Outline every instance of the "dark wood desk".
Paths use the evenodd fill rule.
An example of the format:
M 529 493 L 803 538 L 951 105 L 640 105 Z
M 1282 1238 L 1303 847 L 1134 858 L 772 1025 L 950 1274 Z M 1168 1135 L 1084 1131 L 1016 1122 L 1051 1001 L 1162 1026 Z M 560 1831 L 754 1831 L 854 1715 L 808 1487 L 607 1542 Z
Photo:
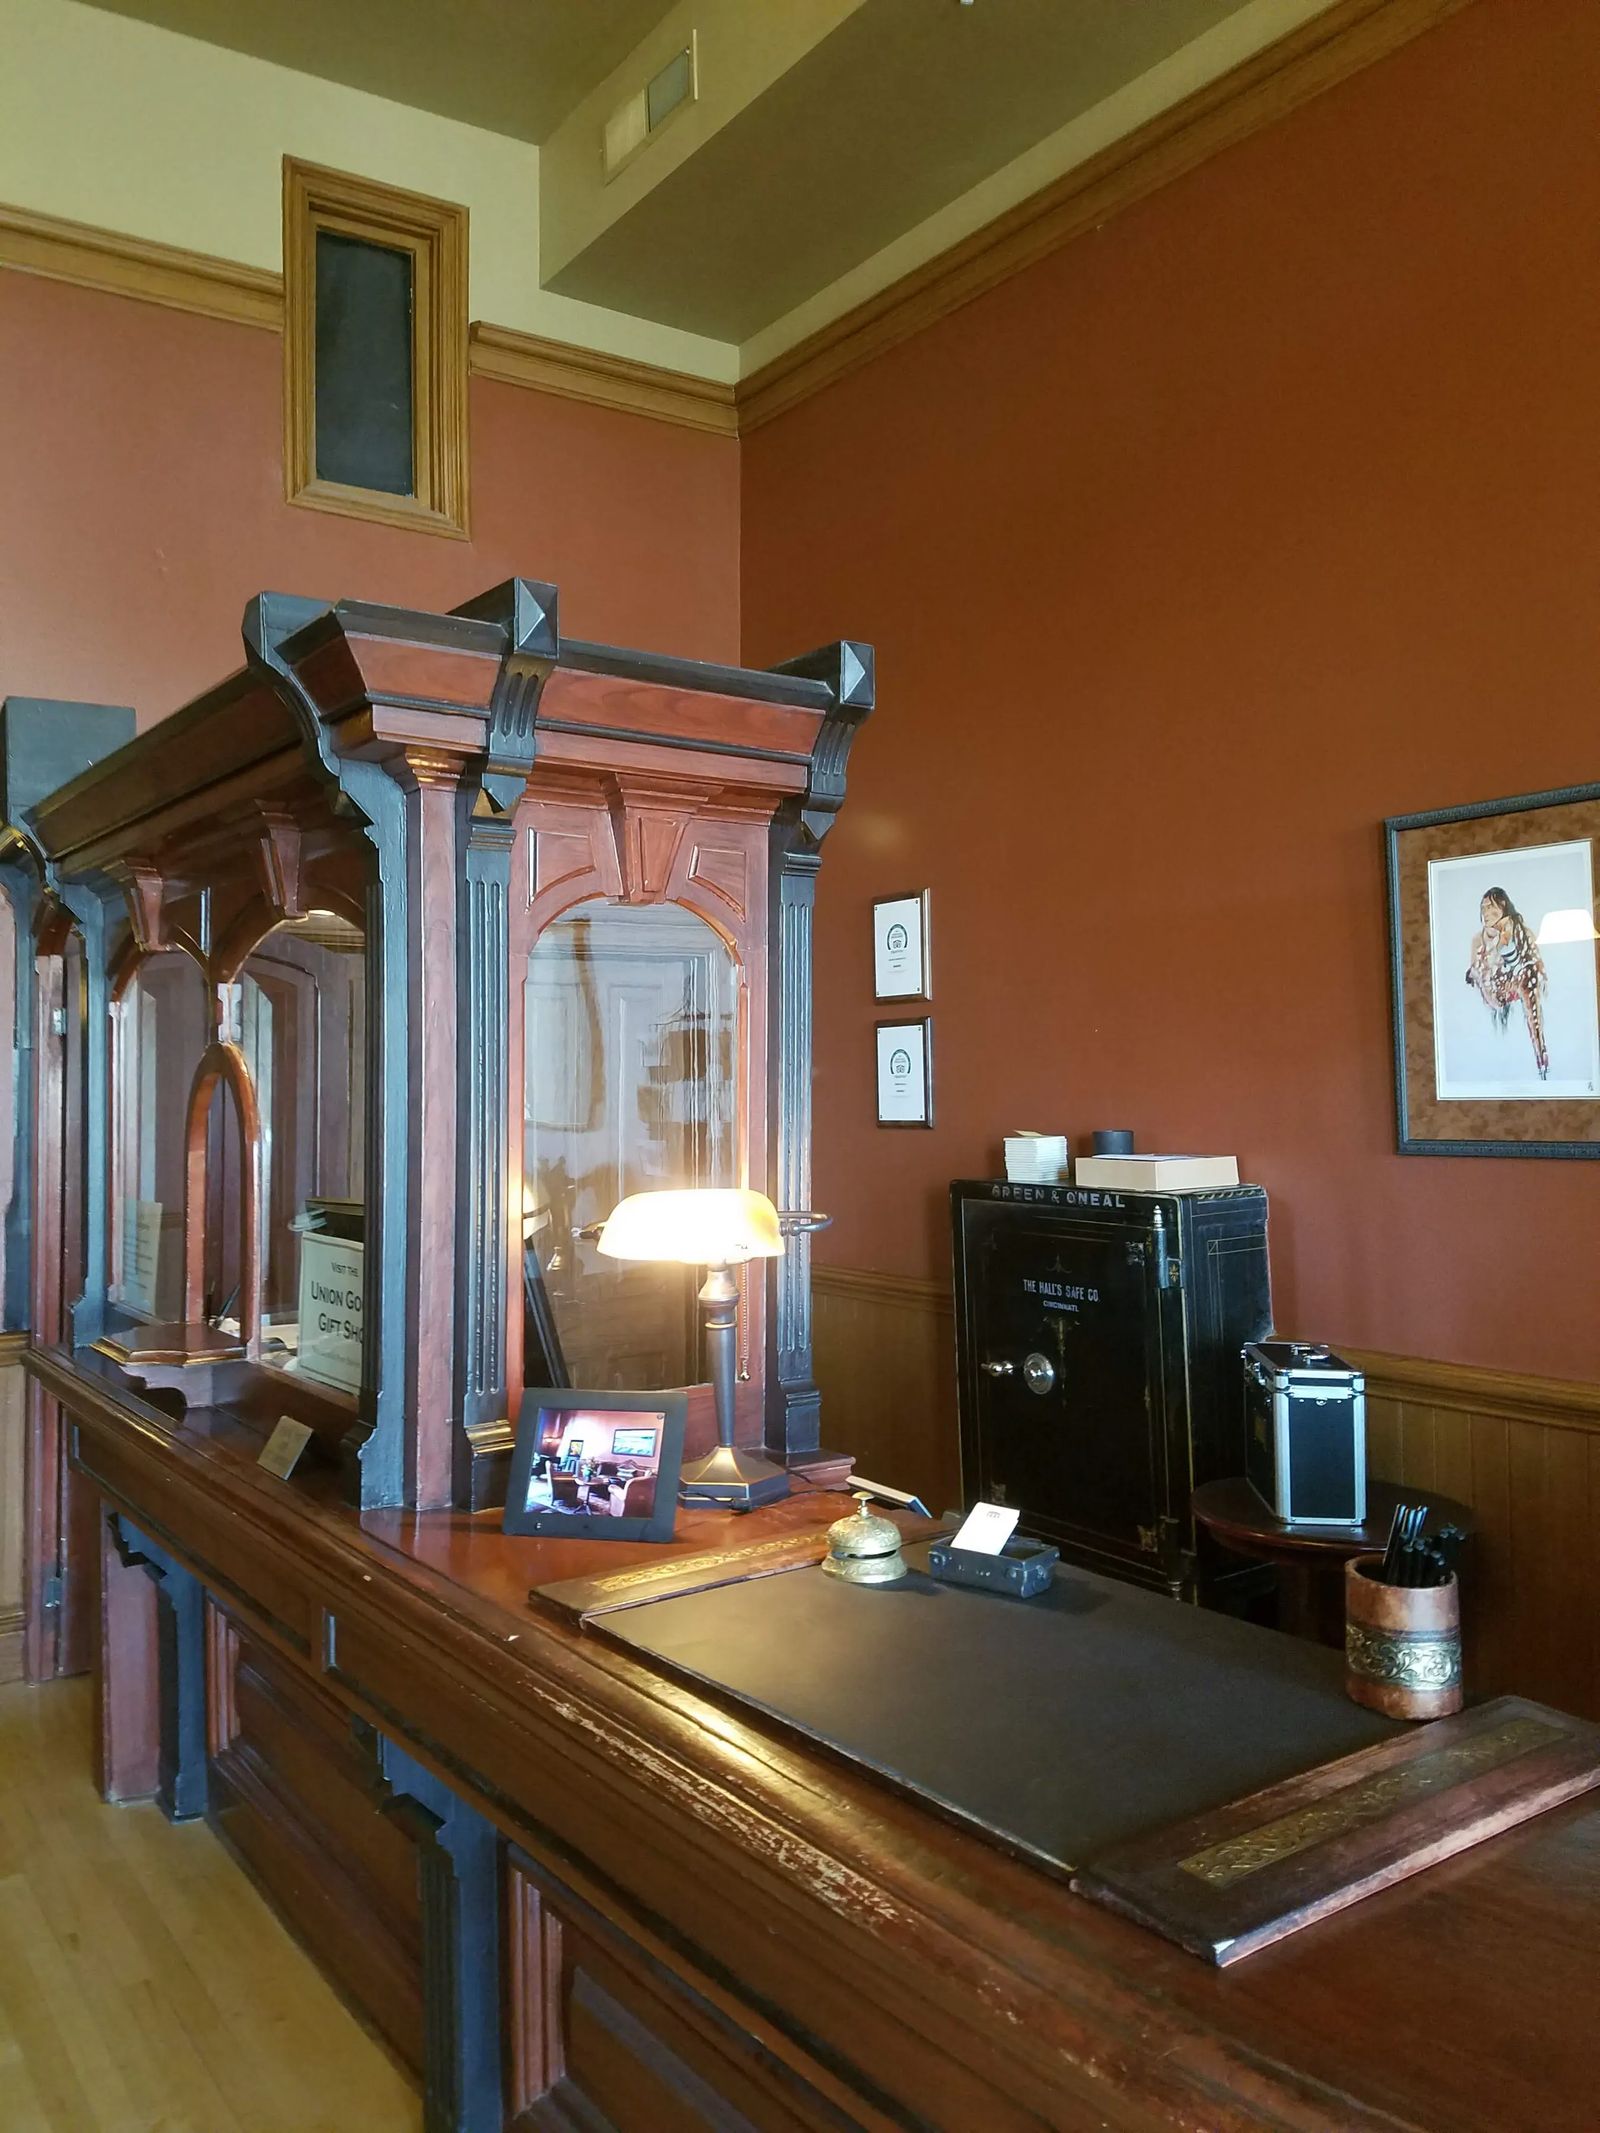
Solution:
M 529 1605 L 528 1587 L 669 1561 L 646 1545 L 507 1538 L 493 1514 L 352 1511 L 326 1469 L 277 1482 L 253 1465 L 257 1438 L 199 1413 L 180 1424 L 142 1404 L 90 1360 L 43 1350 L 28 1367 L 71 1416 L 79 1467 L 104 1509 L 150 1537 L 199 1595 L 204 1621 L 201 1736 L 215 1821 L 350 1996 L 415 2064 L 422 2010 L 465 1974 L 481 1995 L 456 2006 L 490 2036 L 493 2116 L 429 2119 L 458 2133 L 532 2133 L 599 2120 L 627 2133 L 749 2125 L 763 2133 L 1104 2133 L 1445 2133 L 1591 2133 L 1600 1991 L 1600 1804 L 1575 1801 L 1223 1973 L 1070 1893 L 1059 1880 L 747 1707 L 734 1707 L 550 1601 Z M 136 1597 L 150 1582 L 108 1545 L 102 1753 L 138 1736 L 159 1705 Z M 685 1514 L 675 1558 L 820 1535 L 840 1499 L 800 1496 L 744 1519 Z M 938 1699 L 942 1683 L 888 1671 L 882 1694 Z M 185 1640 L 194 1619 L 169 1573 L 161 1590 Z
M 1288 1525 L 1276 1519 L 1250 1483 L 1241 1477 L 1209 1482 L 1193 1492 L 1194 1519 L 1226 1549 L 1275 1565 L 1279 1583 L 1279 1626 L 1291 1633 L 1338 1647 L 1344 1643 L 1343 1564 L 1356 1555 L 1384 1550 L 1395 1509 L 1400 1502 L 1429 1502 L 1428 1533 L 1451 1524 L 1469 1534 L 1476 1524 L 1471 1508 L 1436 1493 L 1369 1480 L 1367 1520 L 1361 1525 Z

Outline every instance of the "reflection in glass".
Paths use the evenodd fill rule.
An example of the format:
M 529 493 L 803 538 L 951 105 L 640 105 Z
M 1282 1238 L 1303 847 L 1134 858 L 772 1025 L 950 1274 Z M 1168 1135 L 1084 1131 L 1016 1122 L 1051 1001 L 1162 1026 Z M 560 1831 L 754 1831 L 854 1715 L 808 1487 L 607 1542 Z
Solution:
M 88 993 L 83 937 L 75 926 L 69 931 L 63 948 L 61 1001 L 64 1020 L 60 1133 L 62 1156 L 62 1182 L 60 1232 L 60 1297 L 63 1314 L 69 1314 L 74 1303 L 85 1294 L 87 1259 L 82 1171 L 87 1100 Z
M 30 1067 L 25 1050 L 27 1033 L 14 1013 L 9 1069 L 0 1083 L 0 1209 L 5 1210 L 5 1222 L 0 1227 L 0 1247 L 12 1244 L 13 1197 L 17 1190 L 15 1148 L 18 1126 L 16 1108 L 22 1074 Z M 9 1000 L 16 1006 L 18 931 L 15 908 L 7 889 L 0 883 L 0 1000 Z M 24 1301 L 18 1283 L 20 1268 L 8 1261 L 1 1271 L 0 1286 L 7 1300 L 5 1330 L 17 1330 L 26 1324 Z
M 239 1009 L 240 1040 L 257 1094 L 262 1132 L 262 1311 L 264 1360 L 286 1361 L 300 1347 L 303 1241 L 312 1234 L 337 1235 L 356 1247 L 348 1256 L 359 1261 L 364 1181 L 365 960 L 363 932 L 332 912 L 317 911 L 300 920 L 280 924 L 264 937 L 244 964 Z
M 261 1133 L 260 1273 L 264 1358 L 285 1362 L 298 1348 L 302 1237 L 313 1228 L 353 1241 L 358 1260 L 363 1187 L 364 941 L 360 929 L 328 911 L 274 927 L 248 958 L 227 1009 L 254 1089 Z M 115 1299 L 137 1319 L 182 1321 L 186 1121 L 191 1089 L 215 1027 L 210 986 L 196 962 L 176 948 L 142 960 L 116 1011 L 114 1066 L 115 1197 L 113 1235 Z M 240 1309 L 243 1135 L 233 1092 L 221 1083 L 212 1092 L 206 1126 L 203 1311 L 207 1321 L 233 1324 Z
M 133 1315 L 146 1320 L 175 1321 L 182 1318 L 182 1231 L 185 1172 L 185 1123 L 192 1079 L 213 1032 L 208 987 L 198 964 L 179 949 L 150 956 L 140 964 L 114 1013 L 114 1135 L 115 1139 L 112 1278 L 114 1299 Z
M 530 955 L 525 995 L 525 1231 L 540 1271 L 565 1368 L 563 1376 L 530 1336 L 526 1381 L 647 1390 L 699 1380 L 698 1271 L 687 1267 L 606 1260 L 572 1230 L 601 1222 L 627 1194 L 661 1188 L 736 1184 L 739 973 L 731 950 L 709 924 L 680 906 L 617 906 L 598 900 L 580 905 L 544 930 Z

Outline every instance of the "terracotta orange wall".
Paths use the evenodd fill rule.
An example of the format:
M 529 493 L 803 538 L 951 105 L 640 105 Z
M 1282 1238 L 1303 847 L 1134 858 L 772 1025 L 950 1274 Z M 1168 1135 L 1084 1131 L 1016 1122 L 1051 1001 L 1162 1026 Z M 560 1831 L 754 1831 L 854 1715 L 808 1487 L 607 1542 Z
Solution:
M 1584 1162 L 1399 1157 L 1395 1155 L 1380 828 L 1383 816 L 1600 778 L 1600 156 L 1600 11 L 1588 0 L 1479 0 L 1439 28 L 752 436 L 742 448 L 745 654 L 756 663 L 847 630 L 877 641 L 880 705 L 851 762 L 849 801 L 825 853 L 819 900 L 817 1203 L 836 1216 L 820 1255 L 836 1263 L 919 1275 L 948 1265 L 946 1180 L 998 1172 L 1002 1131 L 1130 1125 L 1148 1146 L 1233 1150 L 1271 1193 L 1276 1312 L 1282 1329 L 1387 1350 L 1574 1378 L 1600 1374 L 1595 1267 L 1600 1168 Z M 879 1132 L 872 1116 L 870 899 L 927 884 L 933 889 L 937 1129 Z
M 144 723 L 169 711 L 240 664 L 239 624 L 246 600 L 261 589 L 445 608 L 516 573 L 558 583 L 566 632 L 705 657 L 738 656 L 738 446 L 726 440 L 481 380 L 472 382 L 473 540 L 465 542 L 383 528 L 286 505 L 281 491 L 281 344 L 279 336 L 6 272 L 0 289 L 0 693 L 133 702 Z

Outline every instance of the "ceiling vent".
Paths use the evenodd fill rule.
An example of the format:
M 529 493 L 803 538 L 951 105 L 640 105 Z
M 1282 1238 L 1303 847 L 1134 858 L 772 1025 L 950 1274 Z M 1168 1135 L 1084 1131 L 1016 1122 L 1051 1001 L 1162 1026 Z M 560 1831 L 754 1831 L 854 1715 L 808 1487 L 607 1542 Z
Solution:
M 603 180 L 609 181 L 658 134 L 671 117 L 697 100 L 697 42 L 693 39 L 666 62 L 646 85 L 624 99 L 609 116 L 604 127 L 602 155 Z

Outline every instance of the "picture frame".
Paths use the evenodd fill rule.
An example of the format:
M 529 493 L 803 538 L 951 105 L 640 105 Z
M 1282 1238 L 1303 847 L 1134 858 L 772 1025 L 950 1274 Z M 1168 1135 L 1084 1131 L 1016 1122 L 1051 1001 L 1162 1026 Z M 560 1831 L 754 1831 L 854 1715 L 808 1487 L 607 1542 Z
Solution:
M 879 1126 L 929 1128 L 933 1125 L 932 1017 L 913 1021 L 881 1022 L 875 1025 L 877 1106 L 876 1115 Z
M 1600 937 L 1594 921 L 1600 880 L 1600 785 L 1587 785 L 1390 818 L 1385 824 L 1398 1151 L 1404 1154 L 1593 1159 L 1600 1156 Z
M 617 1541 L 666 1541 L 673 1538 L 688 1396 L 681 1390 L 636 1393 L 532 1386 L 523 1390 L 501 1527 L 507 1534 Z
M 925 889 L 873 901 L 873 943 L 874 999 L 931 999 L 930 891 Z

